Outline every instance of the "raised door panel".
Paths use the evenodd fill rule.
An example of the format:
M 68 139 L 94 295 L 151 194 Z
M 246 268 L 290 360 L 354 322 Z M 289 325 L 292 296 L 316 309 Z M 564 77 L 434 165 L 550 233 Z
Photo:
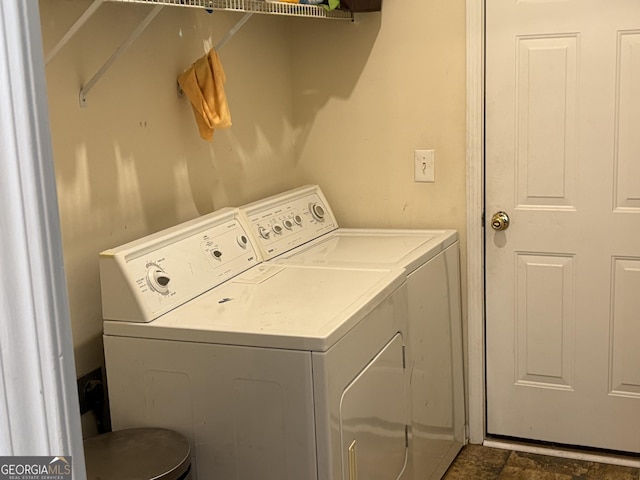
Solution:
M 615 206 L 618 211 L 640 213 L 640 136 L 637 129 L 640 124 L 640 31 L 634 32 L 619 32 L 618 39 L 618 61 L 617 84 L 615 164 L 616 168 Z
M 576 35 L 548 36 L 522 37 L 517 38 L 516 118 L 516 155 L 517 197 L 518 207 L 539 208 L 574 208 L 577 170 L 576 129 L 576 103 L 578 72 L 577 56 L 579 43 Z

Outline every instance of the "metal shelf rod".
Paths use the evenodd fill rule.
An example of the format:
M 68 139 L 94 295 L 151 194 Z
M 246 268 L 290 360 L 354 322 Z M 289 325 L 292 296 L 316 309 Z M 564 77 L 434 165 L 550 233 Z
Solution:
M 94 75 L 80 91 L 79 99 L 81 107 L 85 107 L 87 102 L 86 97 L 90 91 L 111 66 L 130 46 L 153 20 L 162 9 L 163 5 L 158 5 L 150 12 L 130 35 L 118 48 L 99 70 Z
M 319 5 L 297 4 L 286 2 L 258 0 L 109 0 L 107 1 L 118 3 L 130 3 L 149 4 L 182 7 L 191 7 L 200 8 L 208 10 L 219 10 L 260 13 L 260 14 L 283 15 L 345 20 L 353 20 L 354 15 L 351 11 L 336 9 L 329 12 Z
M 45 64 L 48 64 L 54 57 L 69 41 L 104 2 L 106 0 L 94 0 L 92 4 L 87 9 L 76 21 L 46 56 L 45 60 Z
M 215 47 L 215 50 L 218 51 L 226 44 L 245 23 L 253 16 L 253 12 L 249 12 L 244 14 L 241 19 L 237 22 L 235 26 L 233 26 L 217 44 Z

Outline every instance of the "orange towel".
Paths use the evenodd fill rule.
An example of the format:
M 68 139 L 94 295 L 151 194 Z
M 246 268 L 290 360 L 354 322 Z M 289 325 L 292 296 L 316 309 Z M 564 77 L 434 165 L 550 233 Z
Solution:
M 191 67 L 178 77 L 178 82 L 183 91 L 188 97 L 192 106 L 201 137 L 209 142 L 213 137 L 214 129 L 227 128 L 231 125 L 231 118 L 224 89 L 226 78 L 225 74 L 216 51 L 212 48 L 208 54 L 197 60 Z

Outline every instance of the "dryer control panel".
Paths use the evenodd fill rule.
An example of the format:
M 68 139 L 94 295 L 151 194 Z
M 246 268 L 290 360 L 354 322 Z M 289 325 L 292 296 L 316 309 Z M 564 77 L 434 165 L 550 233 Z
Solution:
M 245 228 L 239 220 L 239 211 L 234 209 L 224 209 L 208 215 L 203 216 L 100 254 L 100 269 L 103 315 L 104 320 L 118 320 L 134 322 L 148 322 L 259 263 L 260 259 Z
M 240 208 L 245 220 L 265 261 L 276 257 L 338 228 L 337 222 L 323 194 L 318 186 L 306 186 L 277 195 L 252 203 Z

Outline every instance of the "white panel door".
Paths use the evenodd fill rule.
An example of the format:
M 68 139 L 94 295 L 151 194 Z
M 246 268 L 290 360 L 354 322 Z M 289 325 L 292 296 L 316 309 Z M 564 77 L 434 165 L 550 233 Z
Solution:
M 486 239 L 487 430 L 491 434 L 640 453 L 640 0 L 491 0 L 486 2 Z M 510 226 L 502 232 L 491 229 L 492 214 L 504 210 L 510 217 Z

